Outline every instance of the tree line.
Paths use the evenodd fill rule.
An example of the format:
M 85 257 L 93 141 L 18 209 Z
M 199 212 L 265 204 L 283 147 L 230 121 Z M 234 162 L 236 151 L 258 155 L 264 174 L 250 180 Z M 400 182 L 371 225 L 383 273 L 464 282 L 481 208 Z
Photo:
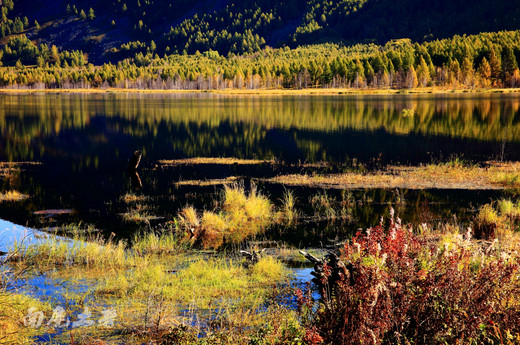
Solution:
M 292 88 L 299 89 L 315 87 L 332 88 L 394 88 L 399 89 L 432 86 L 462 88 L 487 87 L 520 87 L 520 72 L 518 66 L 520 55 L 520 31 L 503 31 L 467 36 L 455 36 L 451 38 L 415 44 L 409 39 L 392 40 L 384 45 L 362 44 L 348 46 L 337 44 L 324 44 L 304 46 L 293 49 L 287 47 L 275 49 L 267 47 L 258 52 L 224 56 L 213 50 L 191 54 L 166 54 L 161 57 L 152 51 L 136 53 L 135 57 L 99 66 L 89 65 L 84 54 L 78 51 L 70 52 L 59 52 L 56 47 L 36 46 L 22 35 L 11 39 L 0 53 L 0 61 L 9 67 L 0 68 L 0 85 L 4 87 L 67 88 L 110 87 L 148 89 L 229 89 Z

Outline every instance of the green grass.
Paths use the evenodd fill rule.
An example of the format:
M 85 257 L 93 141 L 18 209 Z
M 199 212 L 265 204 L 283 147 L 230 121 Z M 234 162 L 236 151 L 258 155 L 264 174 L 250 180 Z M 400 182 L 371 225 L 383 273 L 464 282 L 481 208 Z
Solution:
M 151 254 L 164 255 L 175 254 L 183 252 L 185 249 L 184 243 L 181 243 L 181 239 L 177 233 L 171 228 L 167 228 L 160 231 L 156 231 L 140 233 L 135 234 L 132 242 L 131 249 L 140 256 Z
M 12 249 L 14 254 L 13 259 L 41 268 L 56 266 L 83 266 L 100 268 L 105 267 L 115 268 L 120 267 L 127 267 L 135 265 L 136 258 L 133 254 L 127 251 L 127 244 L 123 241 L 115 242 L 111 240 L 106 240 L 99 236 L 86 236 L 81 234 L 77 234 L 71 239 L 66 239 L 53 236 L 49 236 L 34 244 L 15 243 Z
M 297 221 L 299 217 L 299 214 L 295 207 L 296 202 L 296 198 L 291 190 L 286 190 L 283 195 L 282 201 L 282 205 L 281 210 L 276 214 L 277 222 L 289 226 L 294 225 Z
M 110 305 L 117 311 L 118 321 L 115 329 L 92 328 L 67 331 L 55 340 L 69 343 L 72 336 L 77 344 L 92 343 L 99 339 L 138 344 L 162 341 L 169 338 L 181 326 L 193 322 L 186 318 L 214 319 L 221 323 L 222 327 L 213 324 L 204 341 L 211 344 L 214 337 L 224 337 L 232 343 L 244 343 L 244 339 L 249 339 L 267 325 L 266 320 L 277 321 L 281 324 L 291 323 L 294 331 L 297 324 L 296 313 L 282 308 L 265 310 L 261 308 L 272 295 L 274 286 L 289 280 L 289 271 L 276 259 L 264 256 L 257 264 L 246 267 L 241 262 L 222 255 L 209 257 L 194 253 L 187 253 L 175 233 L 170 228 L 161 232 L 137 234 L 128 246 L 125 242 L 91 236 L 87 237 L 76 236 L 72 241 L 49 237 L 36 244 L 15 246 L 12 251 L 17 252 L 11 265 L 33 267 L 38 271 L 46 271 L 49 278 L 66 281 L 71 290 L 64 298 L 80 308 L 88 305 L 94 314 L 99 315 L 104 305 Z M 74 292 L 74 286 L 87 283 L 91 288 L 86 292 Z M 201 330 L 196 327 L 177 336 L 184 337 Z M 277 330 L 269 329 L 272 339 L 282 336 Z M 288 320 L 278 320 L 273 314 L 284 315 Z M 181 315 L 181 310 L 189 310 L 189 316 Z M 0 306 L 3 300 L 0 294 Z
M 144 223 L 148 222 L 156 217 L 149 213 L 149 207 L 146 205 L 138 203 L 136 203 L 131 207 L 125 213 L 121 214 L 123 221 L 129 223 Z

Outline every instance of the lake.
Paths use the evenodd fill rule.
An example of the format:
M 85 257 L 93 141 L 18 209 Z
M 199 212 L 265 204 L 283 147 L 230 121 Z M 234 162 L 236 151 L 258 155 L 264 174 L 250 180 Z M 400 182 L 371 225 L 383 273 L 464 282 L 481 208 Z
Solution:
M 27 200 L 16 203 L 0 203 L 0 218 L 19 224 L 37 228 L 80 222 L 90 224 L 123 237 L 128 236 L 139 227 L 122 224 L 120 216 L 127 206 L 120 198 L 130 192 L 146 196 L 146 208 L 154 215 L 151 226 L 171 220 L 184 205 L 191 204 L 199 208 L 211 208 L 222 186 L 177 185 L 178 181 L 218 179 L 236 176 L 247 186 L 255 178 L 261 192 L 277 203 L 286 188 L 260 180 L 283 173 L 307 173 L 340 172 L 351 168 L 373 170 L 390 164 L 415 165 L 458 158 L 473 163 L 481 163 L 490 160 L 520 160 L 520 98 L 515 95 L 496 95 L 298 96 L 237 96 L 200 93 L 186 94 L 51 94 L 0 94 L 0 162 L 41 162 L 0 180 L 0 191 L 15 189 L 30 196 Z M 307 221 L 282 236 L 275 232 L 267 237 L 297 245 L 315 245 L 339 233 L 346 235 L 357 228 L 376 225 L 380 217 L 388 213 L 390 206 L 397 207 L 400 217 L 409 222 L 446 221 L 456 215 L 461 219 L 469 219 L 479 205 L 502 196 L 504 191 L 439 190 L 354 190 L 348 197 L 354 200 L 350 222 L 338 226 L 322 220 Z M 191 157 L 231 157 L 245 159 L 267 160 L 276 164 L 236 165 L 200 165 L 161 166 L 158 161 Z M 297 203 L 304 211 L 313 195 L 324 192 L 310 188 L 294 187 Z M 126 168 L 134 150 L 142 150 L 143 156 L 138 170 L 139 184 L 128 173 Z M 328 191 L 328 196 L 341 200 L 341 191 Z M 69 210 L 56 213 L 48 210 Z

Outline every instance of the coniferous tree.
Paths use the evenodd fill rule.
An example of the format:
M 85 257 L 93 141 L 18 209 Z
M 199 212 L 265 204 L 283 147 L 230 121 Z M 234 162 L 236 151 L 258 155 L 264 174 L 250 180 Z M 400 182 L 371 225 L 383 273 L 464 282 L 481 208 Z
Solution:
M 514 55 L 513 51 L 510 46 L 506 46 L 503 50 L 502 55 L 502 78 L 504 82 L 508 85 L 511 84 L 511 79 L 513 75 L 515 70 L 518 69 L 518 66 L 515 55 Z
M 466 85 L 472 85 L 473 81 L 473 72 L 474 72 L 472 63 L 468 57 L 465 57 L 462 64 L 461 69 L 461 74 L 462 82 Z
M 417 68 L 416 75 L 417 75 L 418 83 L 420 86 L 424 87 L 428 85 L 430 81 L 430 72 L 427 64 L 425 60 L 422 55 L 421 55 L 419 59 L 419 64 Z
M 496 52 L 495 49 L 491 48 L 489 56 L 489 61 L 491 72 L 491 80 L 494 85 L 498 83 L 500 76 L 502 68 L 501 67 L 501 61 L 500 61 Z
M 481 84 L 485 87 L 489 86 L 491 82 L 491 68 L 489 63 L 485 57 L 484 57 L 481 62 L 478 71 L 479 77 L 480 75 Z
M 406 87 L 410 89 L 413 88 L 417 87 L 418 83 L 417 76 L 416 72 L 413 66 L 414 65 L 412 65 L 407 72 L 406 77 Z

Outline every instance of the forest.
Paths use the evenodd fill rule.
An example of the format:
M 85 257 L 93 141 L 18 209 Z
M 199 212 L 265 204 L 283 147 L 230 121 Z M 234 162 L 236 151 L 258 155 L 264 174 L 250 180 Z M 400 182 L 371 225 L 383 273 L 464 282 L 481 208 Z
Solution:
M 517 61 L 520 57 L 520 44 L 517 18 L 520 13 L 520 6 L 513 4 L 497 4 L 442 1 L 439 5 L 423 4 L 414 6 L 407 0 L 396 2 L 359 0 L 330 1 L 310 0 L 302 4 L 295 0 L 276 2 L 270 0 L 218 3 L 181 1 L 173 3 L 148 0 L 101 2 L 93 1 L 88 7 L 79 1 L 65 2 L 51 13 L 45 13 L 39 0 L 32 6 L 24 0 L 7 0 L 2 3 L 0 25 L 0 86 L 6 88 L 104 88 L 216 90 L 225 89 L 302 89 L 306 88 L 407 89 L 418 87 L 466 88 L 513 87 L 520 86 L 520 74 Z M 80 28 L 90 35 L 72 45 L 52 39 L 58 32 Z M 385 13 L 392 13 L 392 6 L 402 9 L 403 24 L 393 23 Z M 484 14 L 501 20 L 477 20 Z M 438 21 L 429 20 L 436 14 L 443 14 Z
M 95 87 L 108 88 L 217 90 L 222 89 L 300 89 L 317 87 L 328 88 L 387 88 L 406 89 L 432 86 L 458 88 L 520 87 L 520 73 L 517 62 L 520 57 L 520 30 L 467 36 L 454 36 L 453 38 L 415 44 L 409 39 L 393 40 L 382 46 L 373 44 L 360 44 L 352 46 L 343 46 L 339 44 L 325 44 L 304 46 L 293 49 L 287 48 L 266 48 L 256 53 L 224 57 L 216 51 L 197 52 L 192 55 L 172 54 L 161 57 L 153 52 L 141 53 L 113 64 L 109 62 L 99 66 L 91 65 L 80 51 L 58 51 L 55 46 L 49 47 L 43 44 L 36 46 L 23 35 L 10 39 L 1 52 L 1 61 L 6 65 L 0 68 L 0 85 L 4 87 L 27 88 L 88 88 Z

